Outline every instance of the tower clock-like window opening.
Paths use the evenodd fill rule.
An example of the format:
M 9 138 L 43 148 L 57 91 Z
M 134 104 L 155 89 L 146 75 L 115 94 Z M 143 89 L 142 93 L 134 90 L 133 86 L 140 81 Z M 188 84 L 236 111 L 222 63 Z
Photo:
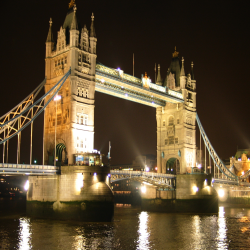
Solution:
M 67 119 L 67 115 L 64 115 L 63 118 L 63 123 L 65 124 Z
M 170 136 L 169 139 L 169 145 L 175 144 L 174 143 L 174 136 Z
M 169 126 L 175 125 L 174 124 L 174 119 L 172 115 L 170 118 L 169 116 Z
M 62 121 L 62 116 L 63 115 L 59 114 L 57 116 L 57 125 L 61 125 Z

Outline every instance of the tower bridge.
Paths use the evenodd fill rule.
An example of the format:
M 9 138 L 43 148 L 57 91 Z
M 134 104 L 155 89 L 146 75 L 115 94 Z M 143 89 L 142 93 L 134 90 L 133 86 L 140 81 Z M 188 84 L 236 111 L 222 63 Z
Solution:
M 149 77 L 145 74 L 141 79 L 127 74 L 120 69 L 113 69 L 96 62 L 97 54 L 97 40 L 94 22 L 94 14 L 91 15 L 91 25 L 89 31 L 85 25 L 81 30 L 77 18 L 77 7 L 71 0 L 65 20 L 57 34 L 56 43 L 53 37 L 52 18 L 49 22 L 49 29 L 46 41 L 45 70 L 45 80 L 26 98 L 6 114 L 0 118 L 0 145 L 3 145 L 3 161 L 0 174 L 7 174 L 27 173 L 41 175 L 40 178 L 29 177 L 32 186 L 28 192 L 28 201 L 39 200 L 39 202 L 48 201 L 53 203 L 53 211 L 68 211 L 61 202 L 78 201 L 81 212 L 85 207 L 80 200 L 86 199 L 105 202 L 112 201 L 112 193 L 108 186 L 113 181 L 130 177 L 138 178 L 154 185 L 150 193 L 150 199 L 155 195 L 154 191 L 161 186 L 171 190 L 176 190 L 176 199 L 192 201 L 201 199 L 204 204 L 215 199 L 212 187 L 211 173 L 205 164 L 203 174 L 192 174 L 197 162 L 196 155 L 196 121 L 203 139 L 207 150 L 213 162 L 214 176 L 228 184 L 232 182 L 239 183 L 248 178 L 250 171 L 246 172 L 243 176 L 239 176 L 226 167 L 214 150 L 203 128 L 196 112 L 196 82 L 194 75 L 193 62 L 191 65 L 190 74 L 185 74 L 184 59 L 179 60 L 179 52 L 174 51 L 165 81 L 162 81 L 159 65 L 156 83 L 152 83 Z M 156 108 L 157 134 L 157 174 L 129 172 L 130 173 L 112 172 L 111 181 L 109 177 L 109 170 L 100 167 L 88 165 L 99 165 L 100 155 L 94 149 L 94 121 L 95 91 L 111 95 L 131 101 L 150 106 Z M 32 165 L 32 145 L 33 121 L 42 113 L 44 114 L 43 163 L 41 167 Z M 20 158 L 21 132 L 29 125 L 31 126 L 30 165 L 21 166 Z M 17 155 L 17 165 L 8 163 L 8 141 L 15 136 L 18 136 Z M 51 185 L 53 195 L 45 188 L 48 192 L 41 193 L 41 187 L 46 187 L 48 183 L 45 176 L 49 174 L 54 174 L 53 181 Z M 176 175 L 166 174 L 168 165 L 174 163 Z M 58 171 L 57 160 L 63 162 L 65 166 Z M 45 93 L 41 98 L 37 98 L 39 92 L 44 87 Z M 76 182 L 78 186 L 77 192 L 73 187 Z M 99 190 L 100 185 L 101 191 L 97 194 L 95 190 Z M 84 187 L 84 177 L 87 182 Z

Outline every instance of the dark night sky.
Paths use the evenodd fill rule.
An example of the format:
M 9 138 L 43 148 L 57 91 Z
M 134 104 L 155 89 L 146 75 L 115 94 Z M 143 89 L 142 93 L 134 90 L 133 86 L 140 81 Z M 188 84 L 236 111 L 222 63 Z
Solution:
M 94 12 L 97 37 L 97 61 L 107 66 L 114 68 L 120 67 L 125 73 L 132 74 L 132 55 L 135 54 L 135 76 L 140 77 L 142 73 L 147 72 L 154 82 L 154 63 L 161 63 L 161 75 L 165 79 L 175 45 L 185 60 L 185 70 L 187 74 L 192 60 L 194 64 L 194 71 L 197 82 L 197 111 L 206 132 L 215 149 L 221 158 L 227 158 L 235 154 L 237 148 L 250 148 L 250 140 L 249 119 L 248 115 L 250 86 L 249 82 L 250 60 L 248 6 L 247 1 L 180 1 L 94 1 L 77 0 L 77 15 L 81 24 L 90 27 L 91 13 Z M 60 27 L 63 23 L 67 12 L 69 0 L 16 1 L 1 2 L 1 58 L 1 73 L 0 84 L 1 88 L 0 109 L 0 116 L 13 107 L 32 91 L 44 78 L 45 41 L 47 36 L 49 25 L 49 17 L 53 18 L 53 30 L 55 39 Z M 155 109 L 99 93 L 96 93 L 95 116 L 95 147 L 107 155 L 109 139 L 112 143 L 112 163 L 131 163 L 136 155 L 148 153 L 156 154 L 156 126 Z M 42 146 L 42 116 L 35 124 L 35 136 L 36 148 L 33 155 L 41 162 Z M 28 132 L 24 132 L 22 139 L 22 152 L 21 161 L 28 161 Z M 11 161 L 16 162 L 15 149 L 16 139 L 12 139 L 13 150 L 10 154 Z M 0 162 L 3 157 L 0 153 Z

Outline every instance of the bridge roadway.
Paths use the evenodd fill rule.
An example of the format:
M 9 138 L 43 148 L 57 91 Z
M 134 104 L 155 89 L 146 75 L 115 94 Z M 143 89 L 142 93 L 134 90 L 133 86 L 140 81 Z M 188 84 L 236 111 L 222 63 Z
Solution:
M 152 185 L 156 186 L 160 189 L 165 190 L 174 190 L 176 186 L 176 175 L 171 174 L 167 174 L 148 172 L 142 171 L 122 170 L 112 170 L 110 171 L 111 175 L 111 182 L 114 182 L 131 178 L 136 181 L 143 183 L 147 185 Z
M 161 189 L 166 190 L 171 190 L 175 189 L 176 185 L 176 175 L 171 174 L 167 174 L 148 172 L 143 171 L 121 170 L 110 170 L 111 178 L 111 182 L 115 182 L 118 181 L 132 178 L 136 181 L 143 183 L 147 185 L 152 185 L 156 186 Z M 32 175 L 49 175 L 60 174 L 59 167 L 52 166 L 46 165 L 39 165 L 17 164 L 12 164 L 0 163 L 0 174 L 9 175 L 17 175 L 21 174 Z M 246 182 L 240 182 L 224 179 L 213 178 L 212 181 L 215 184 L 238 185 L 243 186 L 250 187 L 250 183 Z
M 58 174 L 59 172 L 59 167 L 43 165 L 35 165 L 17 164 L 10 164 L 0 163 L 0 174 L 13 175 L 23 174 L 30 175 L 49 175 Z
M 213 178 L 212 181 L 215 184 L 221 184 L 234 185 L 250 187 L 250 183 L 241 181 L 234 181 L 226 179 Z

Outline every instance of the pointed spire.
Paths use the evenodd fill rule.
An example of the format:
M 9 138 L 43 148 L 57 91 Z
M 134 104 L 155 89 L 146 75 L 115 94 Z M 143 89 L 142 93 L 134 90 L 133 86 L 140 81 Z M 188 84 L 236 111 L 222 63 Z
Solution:
M 175 45 L 175 49 L 174 53 L 172 53 L 173 58 L 178 57 L 179 54 L 180 53 L 176 51 L 176 47 Z
M 184 57 L 182 57 L 182 66 L 180 76 L 185 76 L 184 63 Z
M 92 20 L 90 30 L 90 37 L 96 37 L 96 35 L 94 25 L 94 15 L 93 12 L 91 18 Z
M 74 14 L 71 25 L 71 30 L 78 30 L 78 26 L 77 22 L 76 13 L 77 8 L 75 4 L 73 10 L 74 10 Z
M 194 80 L 194 72 L 193 68 L 194 64 L 195 63 L 191 62 L 191 79 Z
M 75 0 L 71 0 L 71 2 L 69 4 L 69 9 L 73 7 L 74 7 L 75 4 Z
M 160 71 L 160 64 L 158 64 L 158 72 L 156 84 L 161 85 L 162 85 L 162 81 Z
M 52 25 L 53 21 L 52 23 L 52 19 L 51 17 L 49 23 L 50 25 L 49 30 L 46 42 L 55 42 L 53 40 Z

